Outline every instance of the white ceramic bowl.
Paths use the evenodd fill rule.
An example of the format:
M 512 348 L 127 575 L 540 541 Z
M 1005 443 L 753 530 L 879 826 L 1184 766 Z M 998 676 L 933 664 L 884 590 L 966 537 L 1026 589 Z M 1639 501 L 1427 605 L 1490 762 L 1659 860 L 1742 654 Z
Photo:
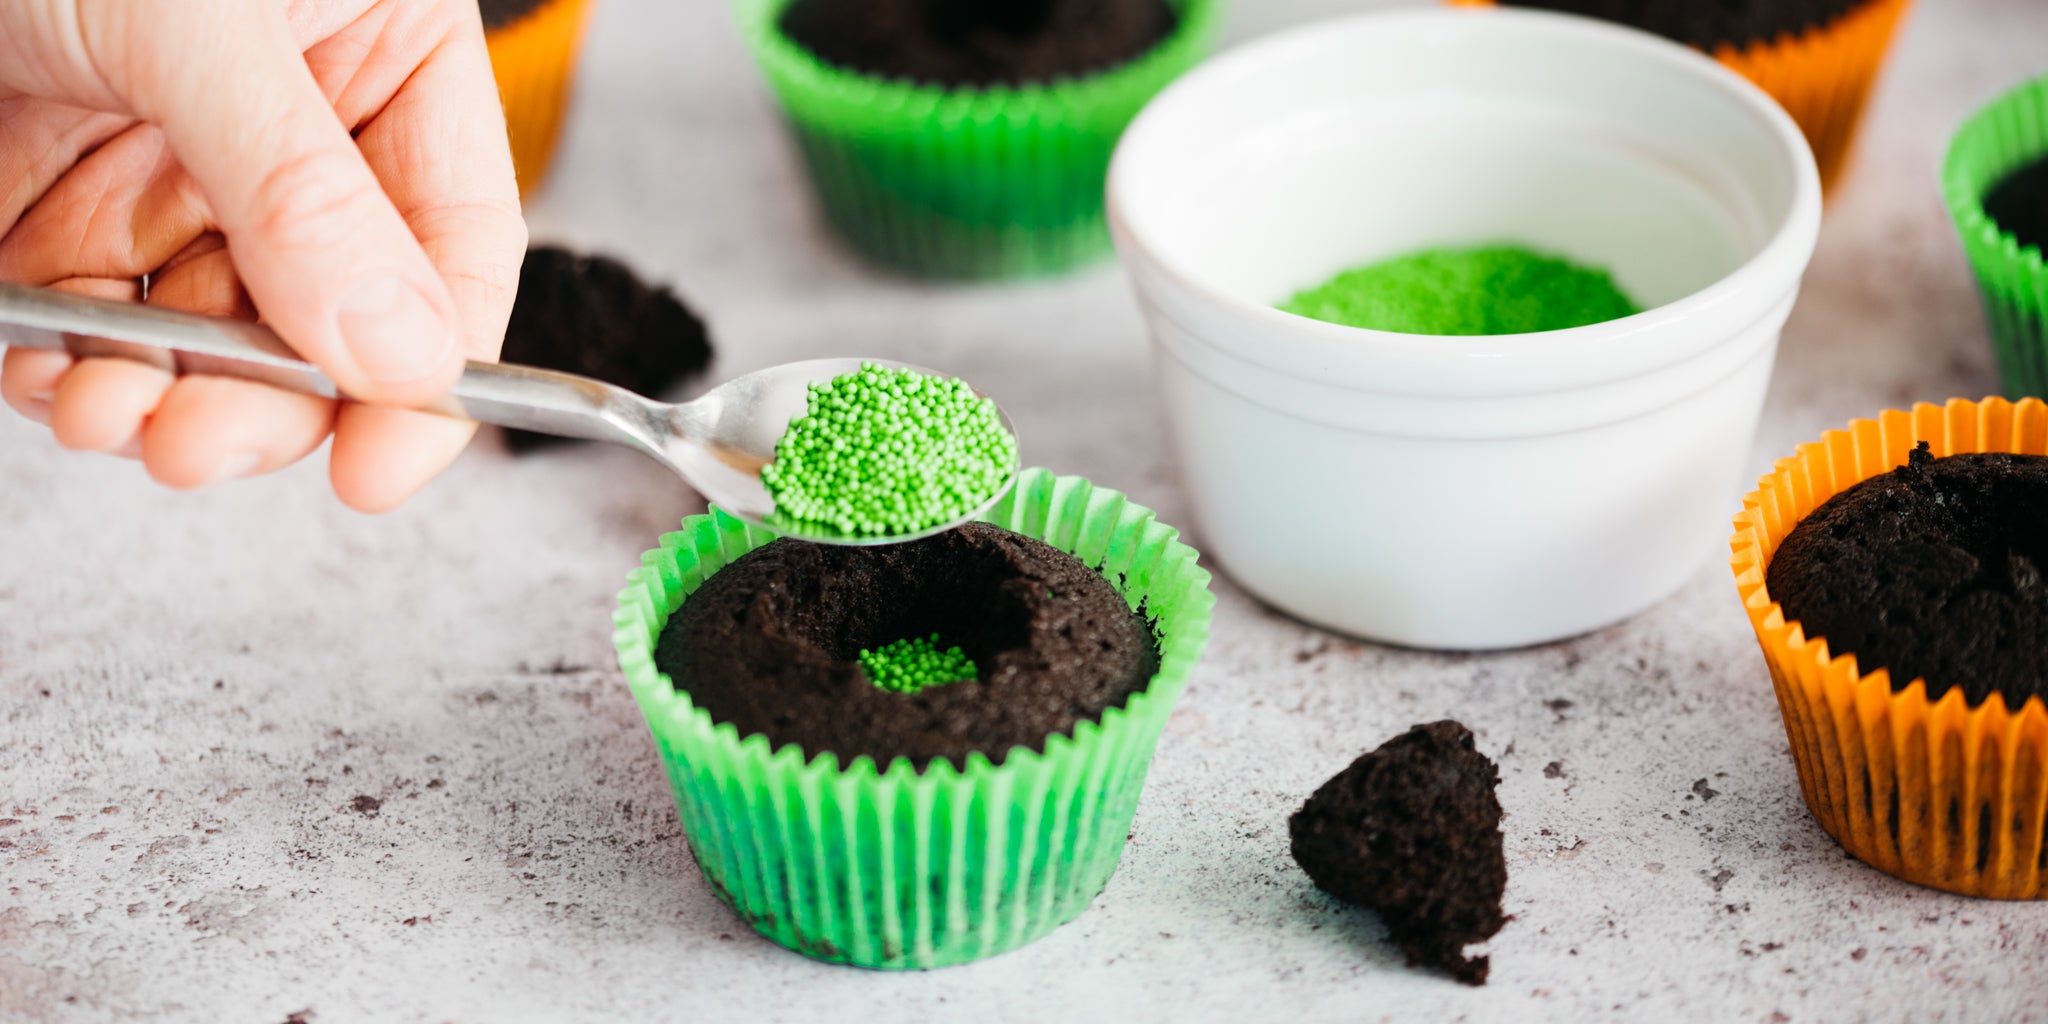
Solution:
M 1814 160 L 1796 125 L 1764 93 L 1704 56 L 1643 33 L 1581 18 L 1530 11 L 1434 8 L 1342 18 L 1267 37 L 1212 60 L 1160 94 L 1123 135 L 1107 186 L 1112 230 L 1151 327 L 1164 405 L 1206 548 L 1242 586 L 1292 615 L 1337 630 L 1410 646 L 1467 649 L 1519 646 L 1571 636 L 1636 614 L 1674 591 L 1727 534 L 1783 323 L 1816 240 L 1822 204 Z M 1451 339 L 1353 329 L 1283 313 L 1272 305 L 1349 267 L 1426 247 L 1512 240 L 1607 268 L 1646 313 L 1600 325 L 1536 334 Z

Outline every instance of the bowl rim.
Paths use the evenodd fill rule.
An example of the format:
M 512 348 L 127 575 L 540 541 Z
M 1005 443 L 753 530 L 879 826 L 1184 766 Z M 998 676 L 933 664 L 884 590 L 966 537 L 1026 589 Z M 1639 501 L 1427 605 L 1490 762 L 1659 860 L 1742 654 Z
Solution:
M 1256 345 L 1215 332 L 1189 332 L 1235 356 L 1288 375 L 1327 378 L 1329 367 L 1365 360 L 1485 365 L 1497 372 L 1513 365 L 1615 358 L 1639 366 L 1651 336 L 1714 306 L 1739 305 L 1741 298 L 1769 292 L 1769 302 L 1757 302 L 1759 316 L 1796 286 L 1818 241 L 1822 210 L 1821 183 L 1811 147 L 1790 115 L 1762 89 L 1702 52 L 1636 29 L 1578 15 L 1494 7 L 1443 7 L 1366 12 L 1309 22 L 1246 42 L 1208 61 L 1166 88 L 1135 118 L 1118 143 L 1107 177 L 1106 206 L 1113 236 L 1133 277 L 1155 275 L 1259 333 Z M 1473 32 L 1503 32 L 1533 38 L 1584 40 L 1651 58 L 1676 75 L 1703 82 L 1735 99 L 1769 131 L 1793 178 L 1791 201 L 1763 244 L 1739 266 L 1707 286 L 1675 300 L 1613 321 L 1547 332 L 1477 336 L 1419 335 L 1359 328 L 1315 320 L 1231 294 L 1211 284 L 1151 240 L 1129 212 L 1142 183 L 1134 181 L 1134 154 L 1150 143 L 1155 124 L 1176 114 L 1175 105 L 1210 78 L 1243 73 L 1244 66 L 1288 60 L 1292 51 L 1332 35 L 1403 31 L 1410 26 L 1456 23 Z M 1648 370 L 1664 368 L 1715 346 L 1710 344 L 1666 352 Z M 1786 289 L 1764 287 L 1778 277 L 1786 280 Z

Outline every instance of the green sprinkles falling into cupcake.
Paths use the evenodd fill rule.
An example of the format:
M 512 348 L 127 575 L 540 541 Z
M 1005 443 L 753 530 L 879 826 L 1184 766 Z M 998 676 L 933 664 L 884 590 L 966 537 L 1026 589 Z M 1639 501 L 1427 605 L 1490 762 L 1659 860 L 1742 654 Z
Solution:
M 917 533 L 963 517 L 998 493 L 1015 472 L 1018 449 L 994 402 L 977 395 L 964 381 L 864 363 L 860 370 L 810 385 L 806 413 L 792 421 L 776 446 L 775 459 L 762 471 L 762 480 L 776 505 L 769 526 L 814 536 L 891 537 Z
M 857 658 L 873 684 L 882 689 L 905 694 L 913 694 L 930 687 L 977 679 L 979 670 L 958 646 L 940 649 L 940 636 L 935 633 L 926 638 L 900 639 L 874 650 L 862 650 Z

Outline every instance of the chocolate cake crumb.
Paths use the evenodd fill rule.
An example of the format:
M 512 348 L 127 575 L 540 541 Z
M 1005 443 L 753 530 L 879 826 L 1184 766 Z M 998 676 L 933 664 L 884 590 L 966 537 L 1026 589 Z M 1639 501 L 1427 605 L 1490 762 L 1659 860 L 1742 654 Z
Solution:
M 1972 707 L 1996 691 L 2015 709 L 2028 697 L 2048 695 L 2048 581 L 2048 456 L 1972 452 L 1937 459 L 1923 441 L 1902 466 L 1836 494 L 1798 524 L 1780 545 L 1766 572 L 1767 591 L 1810 636 L 1826 639 L 1831 655 L 1854 654 L 1863 673 L 1887 667 L 1895 692 L 1923 678 L 1931 701 L 1959 687 Z
M 827 63 L 857 72 L 944 86 L 982 86 L 1042 83 L 1106 70 L 1140 56 L 1167 37 L 1177 24 L 1177 14 L 1164 0 L 796 0 L 784 10 L 778 26 L 789 39 Z
M 1709 50 L 1723 44 L 1743 47 L 1753 43 L 1768 43 L 1828 25 L 1871 0 L 1501 0 L 1504 4 L 1588 15 L 1649 31 L 1673 40 Z
M 1986 196 L 1984 207 L 1986 213 L 2002 232 L 2012 235 L 2020 246 L 2033 246 L 2048 254 L 2048 156 L 2044 156 L 2002 178 Z
M 975 751 L 1000 764 L 1016 746 L 1041 751 L 1047 740 L 1124 703 L 1151 683 L 1160 662 L 1153 629 L 1097 570 L 1039 540 L 982 523 L 971 523 L 918 541 L 858 548 L 780 539 L 749 552 L 713 574 L 668 621 L 658 641 L 655 663 L 694 704 L 745 736 L 762 733 L 776 746 L 794 742 L 808 755 L 833 752 L 843 765 L 864 754 L 883 767 L 901 755 L 921 769 L 940 757 L 961 768 Z M 900 694 L 873 685 L 858 661 L 858 652 L 908 637 L 934 635 L 946 646 L 959 646 L 979 670 L 978 678 Z
M 704 324 L 667 289 L 642 282 L 626 266 L 608 257 L 579 255 L 557 247 L 535 247 L 527 251 L 501 357 L 503 361 L 593 377 L 652 398 L 708 367 L 713 353 Z M 505 438 L 508 448 L 519 453 L 568 440 L 549 435 L 507 429 Z
M 1490 966 L 1489 956 L 1465 957 L 1464 947 L 1496 935 L 1507 919 L 1501 910 L 1507 875 L 1500 822 L 1503 814 L 1495 792 L 1499 779 L 1496 764 L 1475 750 L 1473 734 L 1461 723 L 1449 720 L 1417 726 L 1359 758 L 1317 790 L 1289 822 L 1292 855 L 1317 886 L 1344 901 L 1377 910 L 1392 937 L 1403 950 L 1409 965 L 1434 967 L 1469 985 L 1484 985 Z

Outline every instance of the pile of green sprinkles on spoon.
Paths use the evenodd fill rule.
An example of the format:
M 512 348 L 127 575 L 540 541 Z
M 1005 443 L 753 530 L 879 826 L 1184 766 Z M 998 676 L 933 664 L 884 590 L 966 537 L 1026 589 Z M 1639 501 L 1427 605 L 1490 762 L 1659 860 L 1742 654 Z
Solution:
M 912 534 L 959 519 L 996 495 L 1013 475 L 1017 464 L 1017 441 L 1003 425 L 996 403 L 978 395 L 962 380 L 865 363 L 856 371 L 810 385 L 806 413 L 793 420 L 776 445 L 774 460 L 762 470 L 762 480 L 776 506 L 765 522 L 773 528 L 804 534 L 878 538 Z
M 858 655 L 858 660 L 873 684 L 881 689 L 904 694 L 913 694 L 929 687 L 976 679 L 979 670 L 958 646 L 941 649 L 939 635 L 935 633 L 926 638 L 909 638 L 897 640 L 874 650 L 863 650 Z

